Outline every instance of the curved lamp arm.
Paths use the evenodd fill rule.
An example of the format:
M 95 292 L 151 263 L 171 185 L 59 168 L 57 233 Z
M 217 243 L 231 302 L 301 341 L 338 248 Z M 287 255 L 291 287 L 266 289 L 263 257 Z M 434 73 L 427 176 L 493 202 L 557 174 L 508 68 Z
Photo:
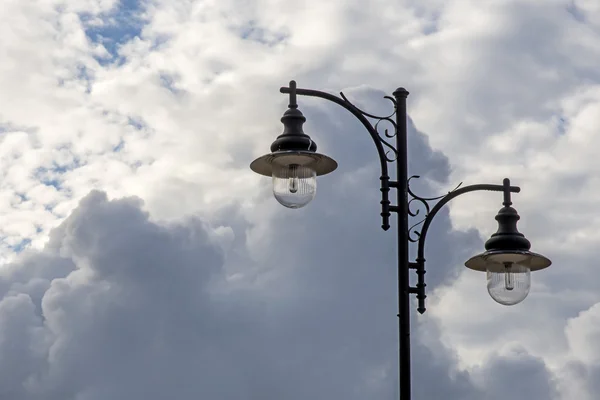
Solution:
M 463 194 L 475 191 L 489 191 L 504 192 L 505 202 L 510 193 L 520 193 L 520 187 L 516 186 L 510 186 L 510 179 L 504 178 L 503 185 L 483 184 L 479 184 L 471 185 L 456 189 L 450 192 L 440 199 L 431 209 L 427 214 L 424 220 L 421 230 L 418 234 L 418 249 L 417 256 L 415 263 L 411 263 L 411 267 L 417 270 L 418 280 L 416 288 L 412 288 L 411 292 L 416 293 L 418 301 L 418 312 L 422 314 L 426 311 L 425 304 L 425 284 L 424 280 L 425 270 L 425 260 L 424 256 L 426 236 L 430 225 L 436 215 L 445 204 L 457 197 Z
M 295 91 L 297 95 L 302 95 L 322 98 L 333 102 L 341 106 L 353 114 L 362 123 L 369 133 L 372 138 L 377 149 L 381 164 L 382 174 L 387 176 L 388 174 L 385 151 L 382 144 L 379 139 L 379 134 L 373 126 L 358 108 L 345 99 L 328 93 L 316 90 L 296 88 Z M 292 90 L 288 87 L 281 87 L 280 92 L 289 94 Z
M 280 87 L 280 93 L 317 97 L 328 100 L 341 106 L 347 110 L 357 118 L 367 130 L 371 137 L 376 147 L 381 166 L 381 183 L 382 201 L 381 199 L 382 210 L 381 214 L 382 218 L 382 227 L 385 231 L 390 228 L 389 219 L 391 214 L 390 209 L 389 193 L 390 189 L 390 180 L 387 162 L 392 161 L 388 158 L 384 148 L 384 144 L 397 154 L 397 150 L 392 146 L 385 142 L 376 129 L 366 117 L 390 121 L 388 117 L 379 117 L 366 113 L 348 101 L 342 92 L 341 94 L 342 98 L 322 91 L 292 87 Z M 394 104 L 395 110 L 397 106 L 396 102 L 393 98 L 386 96 Z

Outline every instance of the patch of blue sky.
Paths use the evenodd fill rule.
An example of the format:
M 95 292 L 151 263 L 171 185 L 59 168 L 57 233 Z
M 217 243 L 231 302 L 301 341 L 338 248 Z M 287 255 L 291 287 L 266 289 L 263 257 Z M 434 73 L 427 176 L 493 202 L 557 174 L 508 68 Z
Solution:
M 13 132 L 19 132 L 34 133 L 38 130 L 35 127 L 19 126 L 7 122 L 0 121 L 0 134 L 8 133 Z
M 77 69 L 77 76 L 76 74 L 77 81 L 85 84 L 85 89 L 86 93 L 90 93 L 94 79 L 94 75 L 84 64 L 79 64 L 74 67 Z M 62 79 L 64 78 L 58 78 L 58 86 L 63 87 L 69 84 L 71 80 Z
M 574 0 L 571 0 L 566 6 L 566 11 L 575 19 L 580 22 L 586 22 L 585 14 L 576 5 Z
M 425 35 L 431 35 L 439 31 L 438 25 L 439 21 L 439 15 L 435 15 L 432 19 L 428 20 L 423 26 L 422 29 L 422 33 Z
M 67 172 L 75 169 L 82 166 L 82 164 L 79 158 L 75 158 L 71 164 L 65 165 L 60 165 L 54 161 L 52 167 L 40 167 L 36 169 L 34 173 L 34 177 L 41 183 L 47 186 L 51 186 L 60 191 L 62 188 L 61 176 Z
M 35 178 L 41 183 L 47 186 L 51 186 L 58 190 L 61 188 L 61 183 L 59 179 L 60 172 L 46 168 L 40 167 L 35 172 Z
M 173 76 L 166 73 L 161 73 L 159 77 L 161 84 L 161 86 L 168 90 L 170 92 L 175 95 L 179 94 L 183 91 L 177 87 L 176 84 L 176 77 Z
M 15 195 L 19 198 L 20 202 L 26 202 L 28 199 L 27 195 L 24 193 L 20 192 L 16 192 Z
M 128 119 L 128 124 L 135 128 L 137 130 L 141 130 L 147 128 L 147 126 L 143 119 L 135 117 L 129 116 Z
M 243 39 L 253 41 L 269 46 L 274 46 L 284 41 L 289 38 L 289 34 L 278 32 L 274 32 L 262 27 L 257 25 L 255 21 L 251 20 L 245 25 L 239 28 L 239 36 Z
M 561 116 L 559 116 L 558 121 L 557 128 L 559 135 L 565 135 L 566 133 L 568 121 L 563 117 Z
M 31 239 L 26 238 L 14 245 L 10 245 L 8 246 L 13 252 L 18 253 L 19 253 L 26 249 L 31 243 Z
M 441 13 L 440 11 L 434 11 L 425 6 L 425 8 L 420 4 L 415 6 L 413 11 L 415 16 L 420 20 L 421 24 L 421 32 L 425 35 L 430 35 L 434 34 L 439 31 L 439 20 Z
M 87 14 L 81 14 L 80 17 L 85 28 L 86 35 L 91 42 L 102 44 L 111 56 L 107 58 L 98 57 L 98 62 L 104 65 L 114 63 L 120 63 L 124 61 L 118 52 L 121 46 L 136 37 L 140 36 L 144 23 L 142 16 L 144 9 L 144 4 L 143 0 L 120 0 L 117 6 L 112 9 L 111 12 L 99 16 L 95 16 Z M 97 23 L 98 17 L 101 19 L 102 23 Z
M 117 145 L 113 147 L 113 152 L 119 152 L 124 148 L 125 144 L 124 140 L 122 138 Z

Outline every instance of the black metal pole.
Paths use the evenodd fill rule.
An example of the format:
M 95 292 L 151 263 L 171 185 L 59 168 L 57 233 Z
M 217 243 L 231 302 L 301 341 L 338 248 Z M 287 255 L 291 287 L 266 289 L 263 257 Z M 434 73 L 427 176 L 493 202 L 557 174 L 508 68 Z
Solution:
M 397 125 L 396 138 L 396 147 L 398 151 L 398 158 L 396 163 L 397 173 L 398 241 L 398 293 L 399 341 L 399 400 L 411 400 L 411 369 L 410 346 L 410 308 L 408 236 L 408 176 L 407 123 L 406 100 L 409 93 L 403 88 L 398 88 L 393 94 L 396 101 L 396 121 Z

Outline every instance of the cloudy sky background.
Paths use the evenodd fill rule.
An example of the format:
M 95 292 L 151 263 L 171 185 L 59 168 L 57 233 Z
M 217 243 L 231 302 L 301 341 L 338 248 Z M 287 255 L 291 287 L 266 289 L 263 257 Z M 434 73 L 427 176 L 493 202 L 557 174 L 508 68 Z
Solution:
M 596 0 L 446 1 L 365 1 L 189 0 L 3 0 L 0 17 L 0 400 L 209 399 L 277 400 L 395 398 L 397 391 L 395 237 L 379 228 L 378 159 L 367 134 L 345 110 L 319 99 L 299 98 L 308 121 L 305 128 L 323 151 L 339 161 L 340 170 L 319 180 L 318 197 L 303 210 L 285 210 L 271 197 L 270 180 L 254 175 L 247 166 L 279 135 L 287 98 L 278 89 L 294 78 L 303 87 L 344 93 L 363 109 L 384 114 L 391 105 L 381 98 L 401 85 L 410 90 L 410 173 L 424 176 L 417 188 L 424 195 L 440 194 L 460 183 L 501 183 L 506 176 L 523 191 L 512 199 L 522 218 L 519 226 L 537 251 L 554 260 L 552 268 L 532 275 L 532 292 L 522 304 L 507 308 L 492 302 L 485 288 L 485 277 L 461 266 L 496 228 L 493 218 L 503 201 L 500 193 L 475 193 L 458 198 L 436 218 L 427 240 L 428 313 L 413 317 L 413 390 L 415 399 L 597 399 L 600 379 L 600 274 L 598 270 L 600 179 L 600 7 Z

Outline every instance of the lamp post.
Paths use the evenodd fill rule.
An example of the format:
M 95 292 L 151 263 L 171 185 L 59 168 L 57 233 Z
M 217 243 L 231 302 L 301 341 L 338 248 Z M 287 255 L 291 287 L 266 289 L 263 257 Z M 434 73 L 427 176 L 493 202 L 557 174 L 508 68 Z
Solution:
M 445 204 L 460 195 L 475 191 L 495 191 L 503 193 L 503 206 L 495 218 L 498 222 L 498 229 L 485 244 L 485 251 L 466 261 L 465 266 L 473 270 L 486 272 L 488 292 L 493 299 L 502 305 L 513 305 L 522 301 L 530 291 L 530 273 L 550 266 L 551 262 L 548 258 L 530 251 L 531 243 L 517 230 L 518 212 L 512 207 L 511 194 L 520 192 L 520 187 L 510 186 L 510 180 L 505 178 L 502 185 L 480 184 L 458 187 L 444 196 L 428 198 L 418 196 L 410 189 L 410 180 L 419 176 L 408 177 L 407 130 L 406 100 L 409 93 L 403 88 L 396 89 L 391 96 L 384 96 L 394 105 L 394 112 L 386 116 L 378 116 L 365 112 L 353 104 L 340 92 L 340 97 L 322 91 L 296 88 L 296 81 L 291 81 L 288 87 L 281 87 L 280 92 L 289 94 L 289 107 L 281 119 L 285 131 L 271 144 L 271 152 L 253 161 L 249 167 L 256 173 L 272 177 L 274 197 L 283 205 L 289 208 L 301 208 L 310 202 L 316 194 L 316 177 L 330 173 L 337 168 L 337 164 L 332 158 L 316 152 L 318 146 L 303 130 L 302 126 L 306 120 L 297 104 L 297 95 L 316 97 L 334 102 L 352 113 L 364 126 L 374 142 L 381 165 L 381 208 L 382 228 L 387 231 L 390 227 L 390 213 L 397 213 L 399 352 L 399 400 L 410 400 L 411 395 L 410 328 L 410 294 L 416 295 L 418 313 L 425 313 L 425 243 L 427 232 L 434 217 Z M 426 215 L 416 224 L 409 227 L 408 218 L 420 214 L 410 206 L 414 201 L 423 206 Z M 413 261 L 409 261 L 409 242 L 418 243 L 417 258 Z M 385 130 L 382 136 L 378 129 L 381 122 L 389 123 L 393 128 L 392 134 Z M 396 180 L 391 180 L 388 171 L 388 164 L 396 163 Z M 411 270 L 417 274 L 417 284 L 411 287 L 409 279 Z M 397 193 L 395 206 L 390 203 L 389 193 L 393 188 Z M 387 140 L 396 137 L 395 146 Z

